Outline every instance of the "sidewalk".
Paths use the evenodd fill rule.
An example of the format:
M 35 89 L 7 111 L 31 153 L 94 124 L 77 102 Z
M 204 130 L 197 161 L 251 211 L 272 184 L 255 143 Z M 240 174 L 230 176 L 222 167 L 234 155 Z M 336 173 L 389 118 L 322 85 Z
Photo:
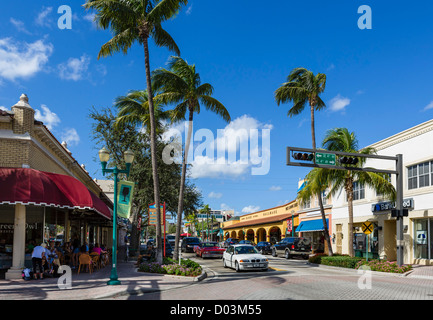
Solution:
M 413 265 L 413 270 L 408 272 L 407 272 L 406 276 L 409 278 L 421 278 L 433 280 L 433 266 L 419 265 Z
M 138 272 L 135 266 L 135 261 L 118 263 L 117 267 L 118 277 L 121 282 L 121 285 L 107 285 L 111 271 L 111 267 L 107 265 L 104 269 L 96 270 L 92 274 L 86 273 L 80 273 L 79 275 L 74 271 L 72 275 L 72 288 L 60 290 L 57 284 L 58 278 L 50 278 L 39 280 L 32 280 L 28 281 L 20 280 L 9 281 L 5 280 L 0 280 L 0 300 L 85 300 L 98 299 L 139 292 L 157 292 L 187 286 L 192 284 L 205 278 L 205 273 L 198 277 L 185 277 Z

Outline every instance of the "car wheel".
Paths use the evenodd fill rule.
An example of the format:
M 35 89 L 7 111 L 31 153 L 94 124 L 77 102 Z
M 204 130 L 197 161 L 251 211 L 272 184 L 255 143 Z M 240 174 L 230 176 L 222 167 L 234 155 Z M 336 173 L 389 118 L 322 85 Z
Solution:
M 285 257 L 286 259 L 290 259 L 291 257 L 290 252 L 291 251 L 287 250 L 285 252 Z
M 273 257 L 277 257 L 277 254 L 275 249 L 272 249 L 272 255 Z
M 307 260 L 309 259 L 309 255 L 303 255 L 303 257 L 306 261 Z
M 236 260 L 235 264 L 235 268 L 236 272 L 240 272 L 240 269 L 239 264 Z
M 226 261 L 223 257 L 223 267 L 226 268 L 227 268 Z

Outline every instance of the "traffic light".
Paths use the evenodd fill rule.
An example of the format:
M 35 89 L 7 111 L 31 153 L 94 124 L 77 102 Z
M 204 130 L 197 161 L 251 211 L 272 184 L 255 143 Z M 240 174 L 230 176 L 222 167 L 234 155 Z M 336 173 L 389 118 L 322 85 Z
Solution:
M 355 165 L 359 162 L 359 159 L 355 157 L 350 157 L 344 156 L 339 158 L 339 162 L 342 164 L 346 164 Z
M 400 213 L 399 210 L 395 209 L 392 209 L 391 212 L 391 217 L 407 217 L 408 215 L 408 209 L 402 209 Z
M 302 153 L 298 152 L 300 153 L 293 153 L 293 158 L 297 160 L 312 161 L 314 157 L 315 156 L 311 153 Z

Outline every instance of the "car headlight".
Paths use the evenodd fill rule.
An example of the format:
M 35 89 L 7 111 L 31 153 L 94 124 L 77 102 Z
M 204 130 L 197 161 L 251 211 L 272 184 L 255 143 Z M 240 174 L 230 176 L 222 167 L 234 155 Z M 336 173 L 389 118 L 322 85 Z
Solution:
M 260 261 L 264 262 L 268 262 L 268 259 L 263 259 Z
M 238 261 L 242 263 L 245 262 L 250 262 L 250 260 L 246 259 L 243 259 L 241 260 Z

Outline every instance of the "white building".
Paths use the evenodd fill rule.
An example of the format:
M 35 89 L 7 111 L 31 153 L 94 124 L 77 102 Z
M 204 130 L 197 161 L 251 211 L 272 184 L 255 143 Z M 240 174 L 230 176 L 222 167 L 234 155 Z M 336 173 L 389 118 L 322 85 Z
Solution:
M 398 154 L 403 154 L 403 192 L 404 206 L 409 209 L 409 215 L 403 219 L 404 231 L 404 263 L 433 264 L 433 123 L 433 119 L 423 123 L 371 145 L 376 149 L 378 155 L 394 156 Z M 366 251 L 366 238 L 361 229 L 362 222 L 371 221 L 375 224 L 374 232 L 369 235 L 368 251 L 380 257 L 392 261 L 396 260 L 396 218 L 391 217 L 391 210 L 394 204 L 388 201 L 374 191 L 361 185 L 356 185 L 354 192 L 354 213 L 355 251 L 359 255 Z M 341 190 L 332 200 L 333 207 L 332 212 L 333 248 L 335 252 L 348 253 L 348 210 L 345 190 Z M 390 170 L 395 170 L 395 162 L 387 160 L 368 159 L 364 166 Z M 391 182 L 396 185 L 396 176 L 391 174 Z

